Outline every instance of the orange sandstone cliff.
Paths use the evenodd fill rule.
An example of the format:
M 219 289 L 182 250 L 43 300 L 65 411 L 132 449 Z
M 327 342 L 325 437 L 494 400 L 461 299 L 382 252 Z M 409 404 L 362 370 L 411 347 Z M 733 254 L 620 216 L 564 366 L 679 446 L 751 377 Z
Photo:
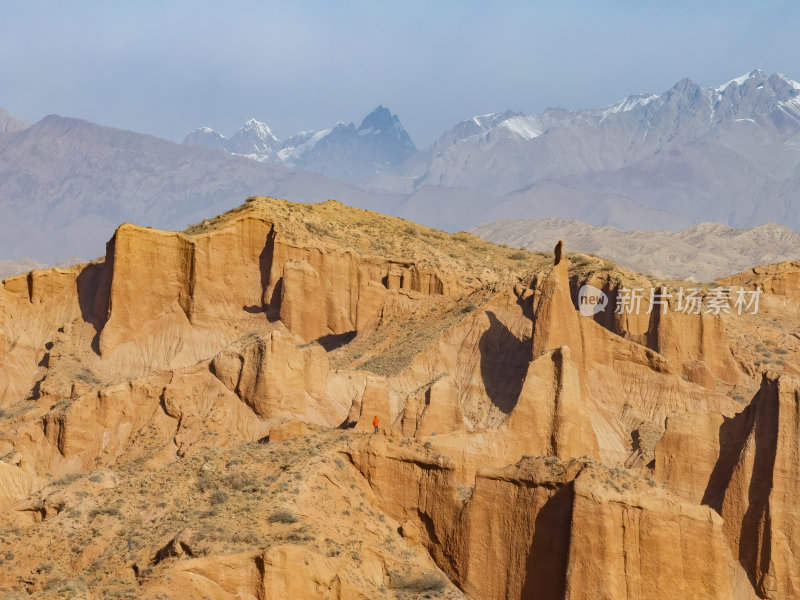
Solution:
M 560 243 L 553 256 L 494 246 L 466 233 L 450 234 L 329 201 L 315 206 L 254 197 L 239 208 L 179 233 L 122 224 L 108 244 L 104 260 L 10 277 L 0 283 L 0 587 L 3 597 L 292 598 L 659 599 L 800 598 L 800 566 L 792 495 L 800 480 L 797 464 L 800 322 L 795 263 L 761 267 L 715 284 L 763 291 L 759 313 L 686 314 L 671 306 L 618 314 L 613 308 L 624 289 L 662 290 L 692 283 L 655 281 L 587 255 L 567 255 Z M 577 310 L 578 290 L 587 283 L 607 293 L 608 309 L 588 318 Z

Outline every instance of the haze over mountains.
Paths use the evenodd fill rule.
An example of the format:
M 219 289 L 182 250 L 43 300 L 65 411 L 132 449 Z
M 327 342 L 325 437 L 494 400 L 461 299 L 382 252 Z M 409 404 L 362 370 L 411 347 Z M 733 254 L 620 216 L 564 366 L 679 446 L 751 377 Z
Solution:
M 31 125 L 29 123 L 12 118 L 6 109 L 0 108 L 0 134 L 23 130 Z
M 561 240 L 574 251 L 589 253 L 608 259 L 623 267 L 658 278 L 671 279 L 690 279 L 700 282 L 710 282 L 733 273 L 741 272 L 755 265 L 797 260 L 800 255 L 800 234 L 783 226 L 772 223 L 745 229 L 736 229 L 717 223 L 703 223 L 677 232 L 659 231 L 623 231 L 610 226 L 591 226 L 578 220 L 552 219 L 501 220 L 476 227 L 471 232 L 491 242 L 531 250 L 545 251 Z
M 472 117 L 444 133 L 431 147 L 412 155 L 399 167 L 360 168 L 370 176 L 349 180 L 363 185 L 413 195 L 425 190 L 423 203 L 410 197 L 399 210 L 401 215 L 441 227 L 462 228 L 497 218 L 542 217 L 576 218 L 598 225 L 614 225 L 624 229 L 681 228 L 707 220 L 745 228 L 773 221 L 800 228 L 800 215 L 793 201 L 800 178 L 800 84 L 784 76 L 756 71 L 707 90 L 685 78 L 662 94 L 636 94 L 605 108 L 577 111 L 554 108 L 533 116 L 511 111 Z M 337 176 L 308 162 L 291 164 Z M 260 154 L 260 159 L 286 162 L 281 155 Z M 470 190 L 455 195 L 437 190 Z M 230 139 L 242 137 L 246 126 Z M 387 146 L 392 138 L 384 136 Z
M 103 253 L 106 240 L 120 223 L 128 221 L 149 226 L 180 228 L 229 208 L 249 196 L 268 189 L 279 195 L 318 201 L 337 196 L 351 198 L 356 203 L 366 205 L 379 195 L 362 193 L 358 189 L 313 173 L 303 172 L 206 149 L 184 146 L 149 136 L 53 115 L 22 131 L 0 135 L 0 202 L 5 212 L 0 227 L 0 256 L 10 259 L 30 257 L 44 263 L 55 263 L 69 256 L 94 257 Z
M 734 227 L 751 227 L 774 221 L 797 231 L 800 227 L 800 84 L 784 76 L 756 71 L 706 90 L 685 78 L 662 94 L 634 95 L 606 108 L 576 111 L 554 108 L 533 116 L 511 111 L 474 117 L 457 124 L 429 147 L 418 151 L 397 117 L 380 106 L 358 125 L 341 123 L 323 131 L 306 131 L 280 141 L 266 124 L 252 120 L 229 138 L 209 129 L 194 130 L 182 144 L 53 115 L 30 127 L 0 113 L 0 205 L 5 209 L 0 234 L 0 259 L 30 258 L 51 264 L 70 256 L 93 257 L 103 253 L 103 242 L 121 221 L 178 229 L 230 208 L 249 195 L 266 194 L 304 201 L 336 200 L 454 231 L 501 219 L 538 218 L 578 219 L 591 225 L 609 225 L 628 230 L 678 230 L 712 220 Z

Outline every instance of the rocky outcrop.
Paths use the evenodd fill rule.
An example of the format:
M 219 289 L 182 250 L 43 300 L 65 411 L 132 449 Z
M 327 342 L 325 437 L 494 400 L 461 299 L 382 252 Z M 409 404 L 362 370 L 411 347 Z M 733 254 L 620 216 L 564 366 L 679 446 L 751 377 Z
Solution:
M 787 296 L 796 296 L 800 288 L 800 261 L 790 261 L 770 265 L 758 266 L 734 275 L 720 279 L 719 283 L 728 286 L 741 286 L 747 289 L 761 288 L 766 295 Z
M 743 357 L 740 347 L 770 340 L 790 373 L 792 355 L 778 344 L 793 336 L 759 317 L 665 314 L 585 316 L 575 309 L 576 286 L 587 276 L 612 297 L 630 274 L 571 267 L 560 244 L 551 270 L 543 257 L 491 247 L 462 233 L 453 236 L 336 205 L 304 206 L 255 199 L 239 209 L 179 234 L 124 224 L 109 244 L 106 260 L 69 269 L 38 270 L 0 283 L 0 521 L 49 530 L 50 522 L 106 531 L 104 540 L 84 540 L 67 560 L 74 574 L 121 555 L 118 576 L 154 598 L 180 586 L 197 596 L 375 597 L 383 588 L 402 594 L 448 589 L 427 554 L 472 598 L 744 598 L 752 587 L 765 599 L 800 596 L 794 565 L 797 512 L 792 507 L 800 385 L 792 378 L 770 376 L 747 410 L 722 392 L 745 395 L 756 368 Z M 191 482 L 179 497 L 192 522 L 216 520 L 201 540 L 172 525 L 128 556 L 110 543 L 121 541 L 132 513 L 117 519 L 101 475 L 80 476 L 98 468 L 119 472 L 120 495 L 146 494 L 149 478 L 172 469 Z M 174 509 L 179 500 L 169 503 L 140 502 L 155 514 Z M 363 526 L 371 538 L 363 547 L 349 543 Z M 24 569 L 35 568 L 37 549 L 25 549 Z M 252 532 L 217 540 L 214 531 Z M 48 583 L 42 573 L 31 577 L 37 590 Z M 416 551 L 413 569 L 397 570 Z M 379 416 L 381 435 L 372 435 L 373 417 Z M 19 583 L 0 574 L 2 587 Z M 347 444 L 352 466 L 339 453 Z
M 640 598 L 727 599 L 732 597 L 722 520 L 712 509 L 680 500 L 665 490 L 652 486 L 643 480 L 629 477 L 616 471 L 592 466 L 582 471 L 575 480 L 572 508 L 565 598 L 572 600 L 600 598 L 636 599 Z
M 401 265 L 385 260 L 362 257 L 352 250 L 331 249 L 322 244 L 295 245 L 269 218 L 247 212 L 208 232 L 191 234 L 167 232 L 127 224 L 120 227 L 108 247 L 106 262 L 110 286 L 107 315 L 101 315 L 103 322 L 99 342 L 100 353 L 106 357 L 127 344 L 141 345 L 143 338 L 162 337 L 162 348 L 146 357 L 148 368 L 184 366 L 197 362 L 199 349 L 218 349 L 233 340 L 234 330 L 252 326 L 257 318 L 281 319 L 290 331 L 307 341 L 374 326 L 382 308 L 386 290 L 407 289 L 426 294 L 449 294 L 459 292 L 459 286 L 411 263 Z M 144 271 L 141 264 L 152 265 Z
M 67 269 L 54 268 L 46 270 L 37 270 L 3 280 L 0 284 L 0 373 L 0 407 L 8 406 L 22 399 L 35 394 L 34 385 L 44 376 L 44 368 L 52 343 L 65 323 L 80 319 L 85 308 L 78 291 L 87 278 L 81 276 L 86 267 L 75 267 Z
M 791 598 L 800 596 L 800 571 L 793 557 L 798 555 L 800 513 L 794 500 L 800 480 L 797 441 L 800 437 L 800 380 L 784 376 L 779 378 L 766 378 L 759 393 L 747 409 L 720 429 L 721 454 L 712 473 L 704 500 L 717 509 L 725 520 L 725 532 L 733 554 L 745 569 L 759 596 L 770 599 Z
M 261 552 L 187 560 L 171 568 L 163 578 L 148 585 L 140 597 L 155 600 L 179 590 L 181 598 L 200 597 L 215 600 L 231 600 L 235 598 L 262 598 L 266 600 L 278 600 L 286 598 L 295 598 L 299 600 L 358 600 L 367 598 L 353 584 L 339 574 L 327 558 L 303 547 L 291 545 L 277 545 Z
M 303 344 L 302 340 L 279 329 L 274 329 L 264 337 L 255 336 L 243 339 L 216 356 L 211 363 L 211 370 L 227 388 L 238 395 L 262 419 L 302 418 L 310 422 L 332 425 L 340 423 L 344 416 L 335 414 L 334 406 L 326 404 L 326 395 L 328 372 L 328 358 L 323 348 L 317 344 Z
M 671 370 L 694 382 L 713 390 L 717 388 L 717 379 L 731 386 L 740 383 L 743 379 L 744 373 L 732 354 L 726 320 L 719 315 L 707 312 L 697 313 L 684 313 L 678 309 L 677 288 L 673 285 L 661 285 L 645 277 L 628 272 L 617 273 L 606 268 L 599 271 L 573 275 L 570 280 L 572 300 L 577 306 L 579 289 L 584 285 L 590 285 L 603 291 L 609 299 L 606 308 L 589 318 L 619 336 L 647 347 L 657 352 L 669 361 Z M 624 288 L 638 291 L 634 309 L 629 306 L 621 312 L 616 312 Z M 651 290 L 655 295 L 656 302 L 670 302 L 666 306 L 662 304 L 649 305 Z M 684 287 L 699 287 L 687 282 Z
M 452 377 L 447 375 L 439 378 L 410 395 L 406 403 L 401 422 L 401 429 L 403 436 L 409 437 L 420 436 L 426 436 L 464 430 L 464 418 Z
M 355 430 L 360 431 L 373 431 L 373 419 L 377 416 L 379 420 L 379 428 L 384 431 L 391 431 L 392 416 L 385 379 L 367 375 L 364 390 L 359 403 L 354 403 L 350 413 L 358 415 L 355 421 Z
M 548 352 L 532 362 L 522 388 L 518 402 L 508 421 L 508 437 L 516 438 L 525 446 L 520 449 L 520 455 L 540 455 L 564 458 L 576 456 L 596 456 L 598 452 L 597 438 L 589 420 L 582 392 L 578 365 L 572 360 L 570 347 L 564 346 Z
M 651 315 L 648 337 L 648 345 L 657 351 L 674 365 L 688 380 L 713 390 L 716 389 L 716 380 L 719 379 L 729 384 L 736 384 L 742 382 L 743 374 L 732 354 L 730 341 L 725 328 L 725 324 L 719 316 L 709 313 L 687 315 L 671 310 L 665 314 L 655 309 Z
M 438 389 L 433 393 L 451 396 L 463 419 L 459 420 L 456 414 L 447 415 L 447 423 L 437 424 L 431 431 L 477 430 L 488 427 L 496 427 L 505 422 L 516 404 L 530 363 L 532 324 L 528 307 L 509 289 L 499 291 L 478 307 L 475 303 L 455 307 L 450 314 L 442 313 L 448 307 L 418 298 L 413 300 L 416 315 L 430 313 L 431 329 L 441 328 L 437 318 L 440 314 L 452 322 L 430 345 L 422 348 L 407 368 L 389 381 L 390 398 L 404 414 L 403 419 L 408 423 L 415 423 L 421 406 L 428 400 L 423 396 L 434 384 Z M 389 314 L 393 303 L 388 303 L 384 311 Z M 430 412 L 428 419 L 436 413 Z
M 665 431 L 655 447 L 654 479 L 664 483 L 672 490 L 684 497 L 696 502 L 702 502 L 707 490 L 710 479 L 720 455 L 720 431 L 726 421 L 725 415 L 715 412 L 688 412 L 671 415 L 665 421 Z
M 486 599 L 638 598 L 727 599 L 731 597 L 726 546 L 720 517 L 709 508 L 681 500 L 652 482 L 584 460 L 524 459 L 515 466 L 479 472 L 465 500 L 455 483 L 454 467 L 448 458 L 391 446 L 382 440 L 374 440 L 352 450 L 349 457 L 370 483 L 385 511 L 403 524 L 402 530 L 427 545 L 442 569 L 471 597 Z
M 553 268 L 547 276 L 535 301 L 532 358 L 535 360 L 547 351 L 560 346 L 569 346 L 575 359 L 582 368 L 583 360 L 583 345 L 581 337 L 581 325 L 570 296 L 568 269 L 569 265 L 568 260 L 563 255 L 563 245 L 560 241 L 555 249 L 555 259 Z
M 207 362 L 179 373 L 168 373 L 110 386 L 64 403 L 39 417 L 5 425 L 0 434 L 0 455 L 14 454 L 19 465 L 31 477 L 46 473 L 56 476 L 81 472 L 102 465 L 114 464 L 118 459 L 147 461 L 155 469 L 192 449 L 196 450 L 229 443 L 233 440 L 254 441 L 266 436 L 269 430 L 269 423 L 262 420 L 210 373 Z M 142 442 L 133 447 L 134 440 Z
M 562 257 L 541 284 L 536 286 L 534 298 L 533 356 L 538 356 L 555 346 L 563 345 L 569 348 L 571 357 L 578 369 L 581 392 L 588 400 L 583 405 L 597 437 L 600 458 L 610 463 L 624 462 L 631 447 L 631 434 L 645 419 L 657 427 L 662 427 L 664 417 L 674 411 L 705 409 L 728 414 L 735 413 L 735 406 L 729 398 L 683 380 L 684 357 L 695 357 L 678 338 L 669 336 L 667 330 L 660 336 L 659 346 L 675 345 L 667 357 L 644 345 L 617 335 L 588 316 L 583 316 L 575 309 L 571 299 L 566 257 Z M 712 336 L 700 344 L 701 349 L 719 339 Z M 730 357 L 730 351 L 725 346 L 715 354 Z M 730 365 L 721 358 L 715 365 L 725 369 Z M 695 341 L 694 333 L 688 337 Z
M 591 413 L 588 401 L 583 397 L 577 366 L 571 359 L 569 348 L 565 346 L 548 352 L 530 363 L 517 402 L 507 420 L 499 426 L 471 431 L 455 431 L 430 437 L 427 442 L 437 451 L 453 457 L 457 481 L 467 484 L 473 480 L 476 472 L 482 468 L 503 466 L 517 461 L 524 456 L 556 456 L 564 458 L 575 456 L 599 456 L 598 440 L 589 417 Z
M 656 448 L 656 477 L 683 495 L 712 506 L 724 519 L 723 529 L 732 554 L 741 566 L 760 597 L 772 599 L 797 597 L 800 592 L 800 572 L 791 557 L 796 553 L 798 512 L 792 499 L 800 480 L 800 469 L 797 464 L 797 443 L 800 424 L 800 381 L 789 376 L 765 375 L 760 391 L 746 409 L 731 419 L 717 414 L 693 414 L 677 415 L 668 419 L 665 435 Z
M 112 271 L 108 318 L 99 339 L 100 354 L 108 354 L 123 344 L 132 340 L 135 334 L 153 327 L 155 321 L 164 315 L 173 314 L 189 323 L 192 280 L 191 271 L 193 261 L 194 245 L 179 233 L 155 230 L 125 224 L 118 229 L 109 245 L 108 266 Z M 140 265 L 150 265 L 151 269 L 143 270 Z

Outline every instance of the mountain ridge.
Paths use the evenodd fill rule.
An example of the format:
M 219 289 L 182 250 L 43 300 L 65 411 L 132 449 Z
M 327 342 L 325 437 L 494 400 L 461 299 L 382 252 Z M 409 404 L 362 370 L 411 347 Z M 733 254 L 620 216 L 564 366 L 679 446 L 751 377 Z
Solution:
M 593 226 L 577 220 L 551 218 L 547 219 L 504 219 L 480 225 L 469 231 L 491 242 L 538 251 L 545 250 L 558 240 L 563 240 L 575 251 L 601 255 L 624 267 L 661 278 L 710 282 L 757 266 L 795 260 L 800 256 L 800 233 L 775 223 L 767 223 L 747 229 L 729 227 L 721 223 L 704 222 L 676 232 L 661 230 L 639 231 L 624 231 L 612 226 Z
M 400 164 L 417 151 L 416 147 L 397 116 L 380 104 L 364 118 L 358 128 L 352 123 L 338 123 L 331 128 L 317 131 L 301 131 L 281 141 L 265 123 L 250 119 L 229 138 L 208 127 L 202 127 L 189 133 L 182 144 L 223 150 L 231 154 L 239 154 L 258 161 L 275 163 L 308 170 L 352 182 L 362 182 L 370 178 L 380 171 Z M 346 157 L 346 161 L 340 160 L 342 155 Z
M 553 107 L 533 117 L 514 111 L 481 115 L 458 123 L 429 147 L 417 151 L 396 116 L 381 105 L 358 125 L 341 123 L 328 130 L 301 132 L 279 142 L 270 128 L 252 119 L 240 136 L 227 139 L 211 130 L 203 130 L 212 148 L 199 148 L 53 115 L 32 126 L 14 125 L 0 136 L 0 204 L 7 210 L 0 231 L 0 257 L 13 260 L 26 256 L 50 265 L 70 256 L 92 257 L 101 253 L 104 241 L 120 220 L 144 222 L 160 227 L 181 228 L 224 210 L 244 195 L 267 194 L 312 202 L 335 198 L 352 205 L 376 209 L 449 231 L 463 230 L 500 219 L 561 217 L 637 231 L 658 227 L 677 231 L 701 222 L 716 221 L 738 228 L 773 221 L 800 230 L 800 84 L 785 77 L 756 70 L 715 88 L 703 88 L 684 78 L 662 94 L 635 94 L 603 108 L 578 112 Z M 283 164 L 229 155 L 223 147 L 233 140 L 241 152 L 264 151 Z
M 0 225 L 0 256 L 8 260 L 28 256 L 41 263 L 55 264 L 69 256 L 94 257 L 101 253 L 106 241 L 119 222 L 141 222 L 158 227 L 183 227 L 233 207 L 241 197 L 265 192 L 320 201 L 332 196 L 347 197 L 355 204 L 367 206 L 382 199 L 380 194 L 368 194 L 344 183 L 313 173 L 304 172 L 207 149 L 186 146 L 151 136 L 94 124 L 83 120 L 50 115 L 32 126 L 16 132 L 0 135 L 0 199 L 6 215 Z

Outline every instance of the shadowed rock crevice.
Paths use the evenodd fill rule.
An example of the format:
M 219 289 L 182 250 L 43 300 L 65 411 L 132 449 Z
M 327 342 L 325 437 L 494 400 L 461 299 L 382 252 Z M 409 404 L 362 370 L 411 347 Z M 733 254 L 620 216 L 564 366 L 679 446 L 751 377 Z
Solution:
M 318 338 L 315 342 L 319 344 L 328 352 L 330 352 L 347 344 L 354 339 L 356 335 L 356 331 L 350 331 L 339 334 L 329 334 Z
M 492 311 L 486 311 L 491 326 L 482 334 L 479 342 L 480 362 L 480 369 L 487 396 L 495 407 L 507 415 L 511 413 L 519 398 L 528 368 L 531 351 L 532 339 L 520 339 L 505 326 Z
M 268 320 L 273 321 L 278 320 L 280 313 L 280 303 L 282 282 L 279 278 L 273 286 L 272 292 L 268 297 L 268 291 L 271 284 L 271 276 L 275 253 L 275 243 L 277 234 L 272 227 L 267 235 L 265 246 L 259 256 L 259 269 L 261 284 L 263 290 L 262 297 L 262 303 Z
M 774 528 L 785 526 L 781 521 L 775 522 L 771 514 L 771 498 L 774 492 L 774 480 L 779 453 L 783 451 L 779 429 L 781 411 L 786 409 L 781 401 L 781 386 L 787 386 L 783 380 L 773 380 L 765 376 L 761 388 L 748 407 L 733 418 L 724 420 L 719 431 L 720 456 L 712 472 L 702 501 L 712 507 L 723 516 L 734 555 L 744 569 L 753 587 L 765 598 L 774 598 L 775 569 L 772 558 Z
M 770 535 L 771 531 L 769 508 L 770 496 L 773 489 L 773 476 L 776 459 L 778 436 L 778 391 L 775 381 L 764 384 L 758 402 L 762 405 L 756 416 L 754 429 L 755 449 L 752 467 L 752 474 L 747 491 L 747 508 L 742 519 L 740 536 L 739 561 L 743 565 L 757 590 L 763 590 L 768 584 L 763 580 L 770 569 L 771 555 Z
M 114 237 L 107 245 L 106 262 L 89 264 L 81 270 L 76 279 L 77 296 L 82 319 L 93 326 L 96 333 L 91 343 L 91 348 L 96 355 L 100 355 L 99 339 L 110 311 L 111 277 L 113 270 Z
M 574 488 L 571 483 L 558 488 L 553 496 L 543 505 L 535 519 L 534 533 L 525 567 L 525 577 L 522 589 L 521 600 L 561 600 L 564 596 L 569 556 L 570 531 L 574 498 Z

